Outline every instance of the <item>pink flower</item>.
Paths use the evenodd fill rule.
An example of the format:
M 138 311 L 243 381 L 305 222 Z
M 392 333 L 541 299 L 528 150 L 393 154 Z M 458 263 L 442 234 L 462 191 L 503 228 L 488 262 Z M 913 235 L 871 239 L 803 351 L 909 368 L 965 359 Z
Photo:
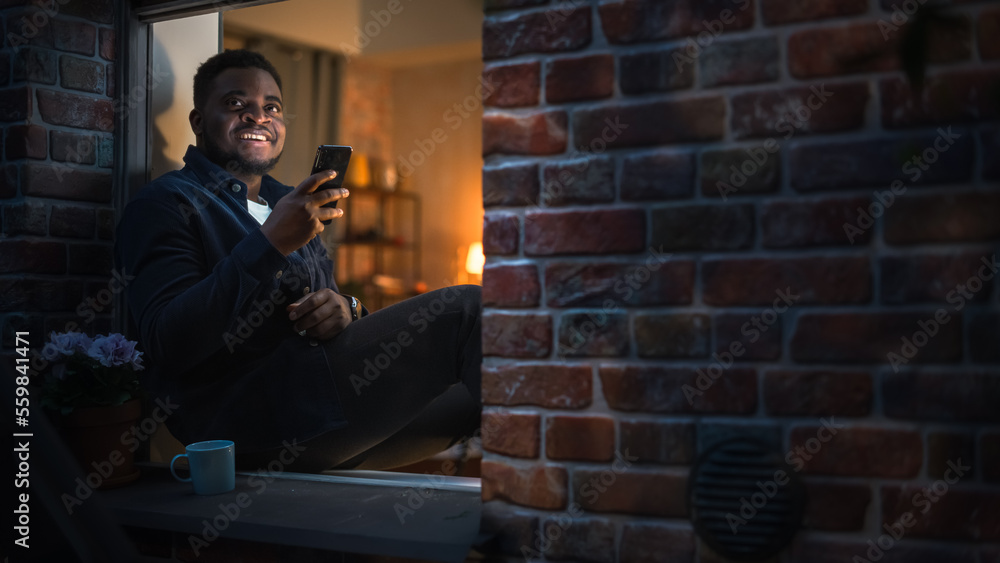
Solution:
M 123 366 L 129 363 L 134 370 L 142 370 L 141 357 L 142 353 L 135 349 L 137 342 L 128 340 L 118 332 L 108 335 L 100 335 L 94 339 L 87 353 L 91 357 L 98 361 L 106 367 Z
M 91 338 L 84 333 L 76 332 L 57 333 L 53 332 L 50 335 L 50 342 L 46 343 L 42 350 L 42 354 L 44 358 L 50 361 L 59 359 L 59 356 L 72 356 L 75 352 L 87 353 L 92 344 Z

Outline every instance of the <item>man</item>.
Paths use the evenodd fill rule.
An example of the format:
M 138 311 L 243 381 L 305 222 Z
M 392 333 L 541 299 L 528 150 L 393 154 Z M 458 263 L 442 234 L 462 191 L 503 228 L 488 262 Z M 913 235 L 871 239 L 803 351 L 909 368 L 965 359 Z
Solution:
M 322 205 L 349 196 L 347 189 L 319 189 L 335 173 L 323 172 L 308 177 L 293 189 L 267 175 L 282 154 L 285 132 L 280 76 L 260 54 L 240 50 L 223 52 L 204 62 L 195 75 L 194 108 L 188 117 L 198 143 L 187 150 L 184 169 L 163 175 L 142 189 L 125 210 L 115 238 L 118 268 L 133 277 L 126 289 L 127 303 L 150 369 L 144 379 L 152 393 L 181 406 L 166 422 L 172 433 L 184 443 L 208 439 L 234 439 L 240 466 L 265 466 L 292 445 L 295 460 L 284 470 L 319 471 L 335 467 L 390 468 L 428 457 L 476 430 L 480 411 L 480 288 L 461 286 L 431 292 L 370 314 L 353 297 L 340 294 L 332 278 L 332 264 L 319 237 L 324 221 L 340 219 L 344 211 Z

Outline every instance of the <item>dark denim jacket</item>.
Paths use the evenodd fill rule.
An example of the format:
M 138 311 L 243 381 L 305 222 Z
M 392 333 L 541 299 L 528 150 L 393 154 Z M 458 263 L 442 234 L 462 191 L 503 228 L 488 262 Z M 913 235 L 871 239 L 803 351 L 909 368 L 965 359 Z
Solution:
M 319 237 L 285 258 L 263 236 L 258 222 L 247 210 L 247 186 L 210 161 L 196 147 L 188 147 L 183 170 L 167 173 L 144 187 L 126 208 L 116 235 L 116 264 L 127 281 L 126 300 L 148 368 L 142 377 L 152 394 L 179 406 L 166 422 L 169 429 L 183 443 L 211 439 L 234 439 L 238 451 L 248 452 L 278 446 L 285 440 L 304 440 L 327 430 L 345 426 L 324 346 L 296 334 L 284 308 L 307 292 L 327 287 L 337 291 L 332 274 L 333 266 Z M 259 195 L 272 205 L 292 189 L 265 175 Z

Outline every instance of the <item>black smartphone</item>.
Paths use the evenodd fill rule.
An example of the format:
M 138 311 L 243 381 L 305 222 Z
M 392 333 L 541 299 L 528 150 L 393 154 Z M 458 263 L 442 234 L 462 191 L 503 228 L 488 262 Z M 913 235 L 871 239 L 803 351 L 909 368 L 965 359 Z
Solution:
M 311 174 L 315 174 L 324 170 L 336 170 L 337 174 L 336 177 L 318 187 L 317 190 L 341 188 L 344 180 L 353 149 L 351 146 L 328 145 L 320 145 L 317 150 L 315 159 Z M 326 207 L 336 207 L 338 200 L 323 205 Z

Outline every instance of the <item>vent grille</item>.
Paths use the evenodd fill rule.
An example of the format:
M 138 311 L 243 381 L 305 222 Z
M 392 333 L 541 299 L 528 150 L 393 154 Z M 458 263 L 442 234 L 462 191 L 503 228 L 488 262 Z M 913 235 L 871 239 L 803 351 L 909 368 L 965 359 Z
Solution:
M 805 490 L 795 471 L 786 464 L 780 455 L 754 439 L 742 437 L 725 440 L 715 445 L 703 454 L 692 471 L 689 483 L 689 510 L 696 533 L 717 553 L 733 560 L 746 561 L 762 560 L 775 555 L 790 542 L 801 522 L 805 503 Z

